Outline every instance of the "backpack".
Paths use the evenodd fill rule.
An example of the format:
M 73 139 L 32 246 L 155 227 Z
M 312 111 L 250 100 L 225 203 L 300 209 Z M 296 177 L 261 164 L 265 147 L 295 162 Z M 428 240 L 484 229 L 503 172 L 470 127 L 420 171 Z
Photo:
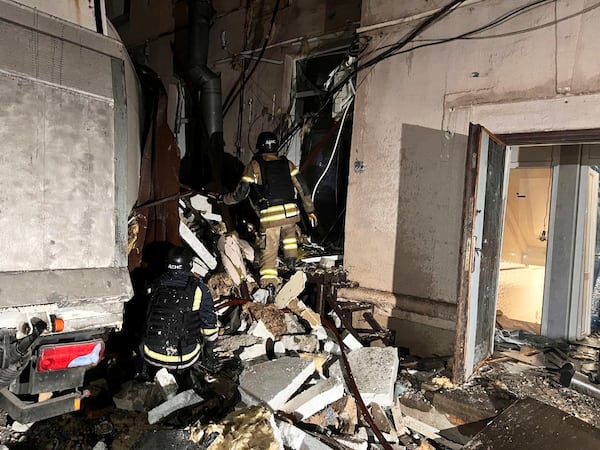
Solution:
M 266 161 L 259 156 L 253 159 L 259 164 L 262 184 L 253 184 L 255 191 L 255 202 L 261 210 L 271 206 L 282 205 L 295 202 L 295 191 L 291 177 L 288 160 L 283 156 L 276 160 Z
M 195 293 L 198 286 L 193 275 L 187 274 L 178 276 L 168 273 L 152 285 L 142 341 L 142 353 L 145 360 L 149 363 L 156 366 L 179 369 L 191 366 L 197 361 L 201 353 L 201 324 L 199 311 L 192 311 Z

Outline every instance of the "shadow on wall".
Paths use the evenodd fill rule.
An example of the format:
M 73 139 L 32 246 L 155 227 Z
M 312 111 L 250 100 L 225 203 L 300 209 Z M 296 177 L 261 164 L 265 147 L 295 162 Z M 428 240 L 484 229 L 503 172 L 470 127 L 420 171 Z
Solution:
M 397 341 L 418 354 L 451 354 L 454 343 L 454 326 L 456 322 L 456 311 L 460 240 L 462 227 L 465 163 L 468 136 L 462 135 L 450 135 L 439 130 L 403 123 L 399 173 L 398 213 L 393 278 L 393 290 L 397 297 L 396 308 L 410 310 L 412 322 L 406 314 L 396 314 L 387 324 L 397 332 Z

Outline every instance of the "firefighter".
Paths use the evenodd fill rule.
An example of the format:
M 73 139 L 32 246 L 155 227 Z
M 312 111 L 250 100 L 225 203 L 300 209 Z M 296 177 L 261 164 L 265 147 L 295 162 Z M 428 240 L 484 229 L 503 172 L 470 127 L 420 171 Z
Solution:
M 150 296 L 142 345 L 142 354 L 145 361 L 152 365 L 169 369 L 186 369 L 201 359 L 202 365 L 212 372 L 218 371 L 219 362 L 213 351 L 218 334 L 217 320 L 212 297 L 207 286 L 192 273 L 192 256 L 186 248 L 174 246 L 168 250 L 166 270 L 150 286 Z
M 314 212 L 314 206 L 308 189 L 299 171 L 292 162 L 277 154 L 279 145 L 276 135 L 271 132 L 261 132 L 257 140 L 257 154 L 245 168 L 240 181 L 234 191 L 219 197 L 219 200 L 228 205 L 239 203 L 249 195 L 254 208 L 260 218 L 260 285 L 273 295 L 276 287 L 279 283 L 277 267 L 277 258 L 280 239 L 287 265 L 294 271 L 297 254 L 296 225 L 300 220 L 300 211 L 296 202 L 296 192 L 299 196 L 312 227 L 317 226 L 317 218 Z

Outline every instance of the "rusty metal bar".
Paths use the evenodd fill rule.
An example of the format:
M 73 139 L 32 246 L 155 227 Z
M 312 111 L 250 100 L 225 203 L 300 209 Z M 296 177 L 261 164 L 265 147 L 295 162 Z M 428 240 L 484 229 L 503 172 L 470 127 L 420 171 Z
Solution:
M 393 450 L 375 423 L 366 406 L 361 396 L 353 376 L 351 370 L 344 348 L 344 344 L 338 331 L 330 321 L 326 319 L 322 319 L 322 323 L 333 333 L 341 351 L 341 366 L 347 385 L 356 401 L 363 416 L 373 431 L 379 441 L 385 450 Z M 339 308 L 333 308 L 338 309 L 335 313 L 339 315 Z

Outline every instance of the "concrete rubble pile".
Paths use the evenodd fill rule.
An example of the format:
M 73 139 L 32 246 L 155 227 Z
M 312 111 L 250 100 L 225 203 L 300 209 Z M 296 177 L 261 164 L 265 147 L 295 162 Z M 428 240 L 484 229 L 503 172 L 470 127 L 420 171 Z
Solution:
M 321 322 L 320 315 L 297 298 L 305 289 L 306 275 L 298 270 L 279 291 L 274 304 L 246 303 L 242 309 L 242 320 L 238 334 L 220 337 L 216 349 L 224 357 L 238 356 L 243 361 L 244 369 L 239 378 L 240 405 L 233 415 L 216 424 L 197 424 L 192 427 L 192 437 L 204 448 L 215 450 L 229 448 L 233 438 L 231 421 L 241 421 L 258 408 L 269 413 L 263 423 L 271 424 L 272 440 L 267 448 L 323 449 L 328 448 L 367 448 L 376 442 L 374 435 L 361 418 L 356 402 L 346 385 L 340 363 L 340 348 Z M 392 347 L 363 347 L 358 340 L 354 340 L 354 349 L 347 353 L 353 375 L 361 395 L 371 411 L 377 411 L 380 422 L 385 424 L 386 438 L 398 445 L 398 434 L 391 414 L 395 384 L 399 361 L 397 349 Z M 327 352 L 326 348 L 334 349 L 335 353 Z M 217 431 L 220 438 L 214 438 Z
M 228 233 L 219 216 L 214 214 L 206 197 L 197 195 L 180 201 L 181 235 L 186 245 L 195 253 L 193 270 L 206 280 L 214 298 L 221 329 L 215 350 L 223 361 L 238 360 L 241 365 L 238 382 L 239 400 L 232 412 L 220 421 L 205 415 L 192 421 L 190 440 L 204 449 L 255 448 L 333 449 L 418 448 L 455 448 L 436 433 L 428 429 L 416 432 L 419 422 L 409 423 L 399 402 L 397 378 L 400 360 L 397 348 L 383 345 L 384 340 L 366 340 L 344 329 L 342 322 L 334 311 L 322 317 L 317 307 L 325 308 L 326 298 L 317 294 L 321 280 L 346 280 L 339 256 L 318 256 L 306 259 L 297 271 L 285 274 L 283 284 L 272 303 L 267 303 L 268 292 L 258 288 L 252 274 L 256 268 L 254 248 L 235 233 Z M 176 423 L 193 419 L 208 401 L 204 391 L 197 386 L 179 386 L 172 375 L 161 369 L 152 382 L 126 382 L 114 397 L 117 408 L 146 413 L 149 424 Z M 337 339 L 331 323 L 343 334 Z M 321 287 L 320 292 L 329 290 Z

